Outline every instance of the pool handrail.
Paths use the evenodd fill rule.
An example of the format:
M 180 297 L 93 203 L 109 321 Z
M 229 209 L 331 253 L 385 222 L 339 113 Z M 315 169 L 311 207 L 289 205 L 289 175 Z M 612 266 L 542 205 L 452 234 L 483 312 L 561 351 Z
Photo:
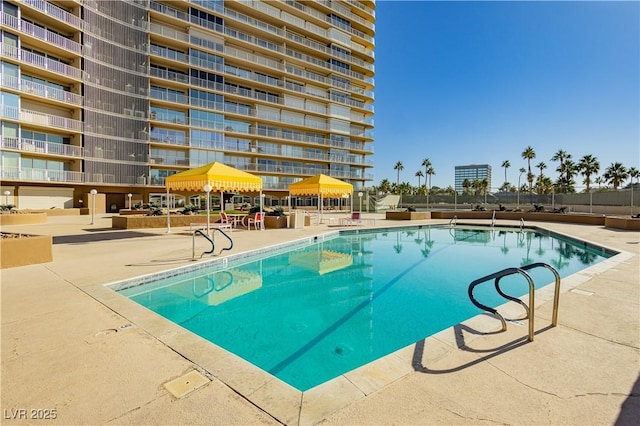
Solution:
M 213 254 L 215 251 L 215 242 L 211 237 L 201 230 L 199 228 L 193 232 L 192 237 L 192 260 L 195 260 L 195 236 L 198 234 L 202 236 L 206 239 L 211 243 L 211 250 L 202 252 L 199 258 L 201 258 L 206 254 Z M 233 247 L 233 241 L 231 237 L 227 234 L 219 227 L 210 228 L 215 232 L 217 230 L 222 234 L 228 239 L 230 243 L 230 247 L 225 247 L 220 250 L 220 253 L 225 250 L 231 250 Z
M 473 295 L 474 288 L 478 285 L 482 283 L 493 279 L 495 286 L 497 292 L 504 298 L 518 303 L 525 309 L 526 315 L 523 319 L 529 318 L 528 341 L 534 341 L 534 335 L 535 286 L 531 277 L 526 271 L 539 267 L 544 267 L 550 270 L 554 274 L 555 280 L 555 285 L 553 311 L 552 326 L 557 326 L 557 316 L 559 301 L 560 281 L 560 277 L 556 269 L 546 263 L 538 262 L 520 267 L 510 267 L 477 279 L 471 282 L 468 289 L 468 295 L 472 303 L 477 307 L 493 314 L 501 321 L 502 327 L 502 331 L 506 331 L 506 322 L 503 316 L 495 309 L 478 302 Z M 520 274 L 527 280 L 529 287 L 529 306 L 517 297 L 510 296 L 503 292 L 499 285 L 501 278 L 514 274 Z

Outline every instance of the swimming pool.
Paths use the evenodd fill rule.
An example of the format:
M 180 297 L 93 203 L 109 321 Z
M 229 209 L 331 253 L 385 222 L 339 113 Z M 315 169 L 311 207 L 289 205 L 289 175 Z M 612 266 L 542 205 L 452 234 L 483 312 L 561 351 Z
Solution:
M 252 257 L 239 257 L 214 261 L 209 268 L 174 272 L 148 283 L 141 280 L 117 284 L 120 293 L 206 339 L 232 352 L 302 391 L 307 390 L 330 379 L 461 322 L 479 313 L 466 295 L 470 281 L 505 268 L 539 262 L 551 264 L 564 277 L 612 256 L 607 250 L 549 233 L 492 228 L 449 228 L 415 227 L 354 232 L 350 231 L 296 244 L 292 248 Z M 515 276 L 501 280 L 501 287 L 511 295 L 524 295 L 528 289 L 524 280 Z M 496 306 L 505 302 L 488 286 L 476 290 L 476 297 L 487 305 Z M 542 269 L 530 272 L 537 286 L 553 282 L 552 274 Z

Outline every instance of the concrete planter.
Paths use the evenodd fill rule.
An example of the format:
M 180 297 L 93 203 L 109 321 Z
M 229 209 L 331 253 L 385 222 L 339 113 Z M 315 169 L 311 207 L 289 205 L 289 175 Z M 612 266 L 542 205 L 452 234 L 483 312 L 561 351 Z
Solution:
M 149 213 L 149 210 L 134 210 L 124 209 L 120 209 L 119 211 L 119 215 L 123 216 L 140 215 L 145 215 Z
M 76 216 L 82 214 L 82 208 L 64 208 L 66 209 L 58 208 L 52 208 L 54 209 L 38 210 L 26 210 L 30 213 L 43 213 L 49 216 Z
M 13 225 L 40 224 L 43 223 L 47 223 L 47 214 L 43 212 L 36 212 L 32 213 L 12 213 L 0 214 L 0 226 Z
M 112 228 L 117 229 L 133 229 L 156 228 L 163 228 L 167 227 L 167 216 L 112 216 Z M 189 227 L 191 223 L 206 223 L 206 215 L 170 215 L 170 223 L 172 227 Z M 213 227 L 220 218 L 218 214 L 210 214 L 210 222 Z
M 265 216 L 264 219 L 264 225 L 266 229 L 270 229 L 285 228 L 287 227 L 287 217 L 285 216 Z
M 426 211 L 428 212 L 420 212 L 398 211 L 388 211 L 384 214 L 387 220 L 426 220 L 431 219 L 433 213 Z
M 605 218 L 605 227 L 610 228 L 627 230 L 631 230 L 640 231 L 640 218 L 616 217 L 613 216 Z
M 0 269 L 50 262 L 53 261 L 52 248 L 52 236 L 23 235 L 17 238 L 2 238 L 0 241 L 0 253 L 3 253 L 0 257 Z

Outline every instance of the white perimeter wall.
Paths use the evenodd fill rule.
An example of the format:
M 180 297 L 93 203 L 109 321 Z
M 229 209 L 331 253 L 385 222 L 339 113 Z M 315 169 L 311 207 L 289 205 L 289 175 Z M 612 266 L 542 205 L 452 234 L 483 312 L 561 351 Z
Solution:
M 17 208 L 22 209 L 30 209 L 73 208 L 73 188 L 57 188 L 51 187 L 47 188 L 39 187 L 25 187 L 23 186 L 19 188 L 17 203 Z

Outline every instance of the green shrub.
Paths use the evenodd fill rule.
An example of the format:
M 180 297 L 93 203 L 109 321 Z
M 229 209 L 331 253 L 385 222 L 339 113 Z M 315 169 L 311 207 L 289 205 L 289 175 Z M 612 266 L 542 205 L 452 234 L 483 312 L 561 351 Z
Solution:
M 163 215 L 163 209 L 157 206 L 150 206 L 148 216 L 159 216 Z
M 186 205 L 181 212 L 184 214 L 194 213 L 198 211 L 199 209 L 197 206 L 193 205 Z
M 282 216 L 284 215 L 284 211 L 282 207 L 278 206 L 275 207 L 275 208 L 270 211 L 266 212 L 265 216 L 278 216 L 276 217 Z

